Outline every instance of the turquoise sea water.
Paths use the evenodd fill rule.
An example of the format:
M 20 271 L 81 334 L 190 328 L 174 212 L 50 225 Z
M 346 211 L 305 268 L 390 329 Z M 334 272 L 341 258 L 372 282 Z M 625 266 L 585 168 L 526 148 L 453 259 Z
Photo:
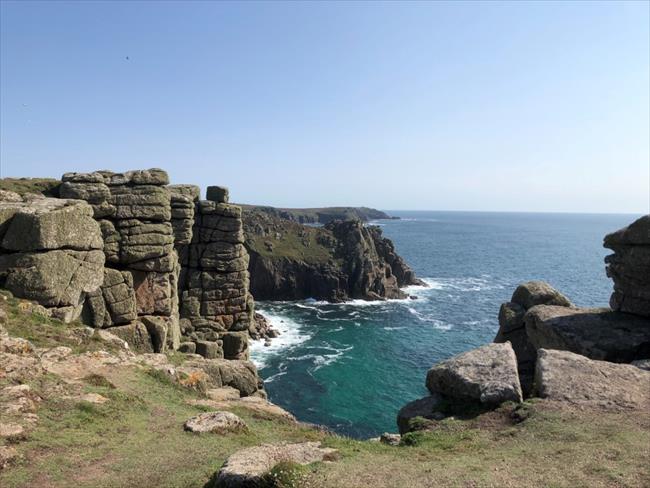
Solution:
M 427 212 L 389 212 L 402 220 L 376 222 L 428 287 L 412 287 L 408 291 L 418 299 L 336 304 L 308 300 L 297 302 L 258 302 L 257 306 L 283 334 L 268 347 L 256 342 L 252 347 L 252 358 L 258 365 L 271 400 L 295 414 L 299 420 L 323 424 L 340 433 L 361 438 L 373 437 L 385 431 L 396 431 L 395 416 L 400 407 L 409 401 L 427 394 L 424 384 L 427 369 L 435 362 L 493 340 L 498 327 L 497 315 L 500 304 L 509 299 L 518 283 L 533 279 L 546 280 L 580 306 L 606 306 L 611 292 L 611 282 L 605 275 L 603 259 L 608 251 L 601 246 L 604 235 L 633 221 L 637 216 L 619 215 Z

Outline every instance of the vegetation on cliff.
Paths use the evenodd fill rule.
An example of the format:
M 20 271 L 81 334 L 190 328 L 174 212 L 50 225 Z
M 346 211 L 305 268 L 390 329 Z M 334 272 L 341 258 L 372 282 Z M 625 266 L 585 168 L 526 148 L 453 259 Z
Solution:
M 311 298 L 333 301 L 342 301 L 350 299 L 374 299 L 403 298 L 407 296 L 399 288 L 409 285 L 421 284 L 407 264 L 397 254 L 391 241 L 383 237 L 378 227 L 364 225 L 360 220 L 332 221 L 322 227 L 315 227 L 299 224 L 268 212 L 247 208 L 242 215 L 246 240 L 245 244 L 250 256 L 251 291 L 257 299 L 284 300 Z
M 295 222 L 304 224 L 315 223 L 325 224 L 335 220 L 360 220 L 364 222 L 372 220 L 391 219 L 395 218 L 382 211 L 376 209 L 365 207 L 334 207 L 312 208 L 281 208 L 266 206 L 243 204 L 241 207 L 247 210 L 266 213 L 272 216 Z

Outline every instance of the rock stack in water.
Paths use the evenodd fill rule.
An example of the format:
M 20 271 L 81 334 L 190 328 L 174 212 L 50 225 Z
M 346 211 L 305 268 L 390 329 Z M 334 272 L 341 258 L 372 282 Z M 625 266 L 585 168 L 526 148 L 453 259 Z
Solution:
M 104 258 L 102 238 L 99 225 L 93 218 L 93 209 L 87 203 L 76 200 L 64 200 L 33 195 L 22 197 L 12 192 L 0 191 L 0 287 L 7 289 L 18 297 L 34 300 L 46 308 L 45 313 L 68 322 L 80 316 L 86 293 L 96 290 L 103 281 Z
M 615 232 L 608 234 L 604 239 L 604 246 L 614 251 L 614 253 L 606 257 L 607 274 L 614 282 L 614 290 L 609 302 L 612 309 L 644 316 L 650 318 L 650 215 L 645 215 L 626 227 Z
M 63 175 L 60 197 L 84 199 L 91 205 L 102 232 L 106 262 L 102 286 L 89 294 L 84 313 L 85 320 L 96 327 L 111 327 L 111 331 L 146 350 L 162 352 L 168 348 L 176 349 L 180 341 L 178 314 L 178 277 L 180 269 L 174 246 L 174 230 L 172 223 L 171 192 L 166 186 L 169 181 L 165 171 L 157 169 L 116 173 L 104 171 L 85 174 L 71 173 Z
M 182 350 L 195 351 L 207 357 L 224 357 L 228 359 L 248 359 L 248 329 L 254 322 L 254 312 L 253 299 L 249 292 L 248 254 L 245 249 L 240 207 L 228 203 L 228 190 L 222 187 L 208 187 L 208 200 L 199 201 L 196 210 L 192 241 L 182 256 L 181 299 L 182 330 L 188 340 L 182 344 Z

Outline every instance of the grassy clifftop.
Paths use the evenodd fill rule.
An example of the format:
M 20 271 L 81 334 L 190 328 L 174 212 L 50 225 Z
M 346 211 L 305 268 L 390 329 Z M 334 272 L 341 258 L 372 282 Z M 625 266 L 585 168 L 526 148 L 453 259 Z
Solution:
M 434 432 L 414 432 L 406 435 L 399 447 L 336 436 L 283 418 L 264 414 L 241 405 L 228 408 L 247 422 L 249 430 L 236 434 L 194 434 L 183 431 L 183 421 L 211 408 L 201 403 L 206 395 L 188 383 L 175 382 L 159 370 L 116 364 L 106 366 L 101 376 L 62 368 L 82 357 L 120 357 L 112 344 L 86 339 L 82 325 L 67 326 L 43 316 L 27 302 L 4 297 L 0 302 L 2 325 L 11 337 L 26 336 L 37 349 L 33 353 L 9 349 L 7 335 L 0 339 L 0 454 L 13 450 L 15 455 L 0 472 L 0 485 L 7 488 L 34 486 L 53 487 L 204 487 L 229 455 L 242 448 L 268 443 L 316 441 L 338 450 L 336 461 L 314 463 L 286 481 L 271 482 L 270 487 L 450 487 L 539 487 L 641 487 L 650 484 L 647 468 L 650 457 L 650 415 L 646 412 L 615 412 L 571 409 L 542 400 L 526 404 L 527 420 L 512 420 L 513 405 L 505 404 L 499 409 L 468 420 L 445 419 Z M 60 365 L 52 371 L 39 371 L 35 357 L 46 358 Z M 6 425 L 21 423 L 25 428 L 21 434 L 7 435 Z M 62 345 L 74 349 L 67 359 L 55 362 Z M 16 375 L 22 361 L 31 364 L 21 381 Z M 29 393 L 19 401 L 9 393 L 29 388 Z M 175 354 L 167 360 L 182 365 L 183 355 Z M 93 394 L 106 400 L 98 404 Z
M 49 178 L 0 178 L 0 190 L 12 191 L 22 195 L 29 193 L 40 193 L 45 195 L 54 197 L 58 196 L 58 187 L 61 183 L 60 180 Z
M 376 209 L 365 207 L 334 207 L 312 208 L 281 208 L 266 206 L 240 204 L 244 210 L 248 210 L 267 213 L 273 216 L 300 223 L 316 223 L 325 224 L 335 220 L 360 220 L 366 222 L 370 220 L 385 219 L 389 219 L 393 218 L 384 212 Z

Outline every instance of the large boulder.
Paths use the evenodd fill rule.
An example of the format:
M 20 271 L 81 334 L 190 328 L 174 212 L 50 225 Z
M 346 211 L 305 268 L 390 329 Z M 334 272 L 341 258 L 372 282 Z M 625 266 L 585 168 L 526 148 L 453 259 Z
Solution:
M 497 344 L 493 343 L 478 348 L 455 356 L 432 367 L 427 374 L 426 385 L 432 394 L 442 394 L 455 400 L 477 402 L 488 405 L 497 405 L 506 401 L 522 402 L 522 393 L 518 375 L 516 357 L 510 343 Z
M 610 305 L 612 309 L 650 317 L 650 215 L 645 215 L 626 227 L 604 237 L 604 246 L 615 252 L 605 258 L 607 275 L 614 281 L 614 291 L 610 299 Z
M 650 406 L 650 372 L 631 365 L 592 360 L 572 352 L 542 349 L 538 351 L 535 379 L 539 397 L 586 406 L 603 407 L 612 409 L 643 408 Z
M 64 307 L 71 306 L 76 307 L 81 305 L 86 292 L 96 291 L 103 283 L 104 254 L 99 250 L 82 251 L 68 250 L 55 250 L 41 253 L 17 253 L 0 255 L 0 284 L 16 296 L 36 301 L 47 307 Z
M 524 317 L 528 309 L 535 306 L 544 304 L 565 307 L 573 306 L 565 296 L 545 282 L 541 281 L 529 281 L 518 286 L 512 296 L 511 301 L 502 304 L 499 311 L 499 329 L 494 340 L 495 343 L 510 342 L 517 358 L 518 371 L 523 392 L 528 395 L 532 389 L 536 355 L 536 349 L 531 343 L 525 329 Z
M 211 388 L 219 388 L 227 386 L 237 389 L 242 397 L 250 396 L 262 389 L 262 382 L 258 376 L 256 366 L 250 361 L 196 358 L 185 361 L 179 371 L 190 374 L 194 371 L 200 370 L 205 373 L 207 380 L 207 386 Z
M 569 307 L 573 304 L 562 294 L 547 283 L 543 281 L 529 281 L 518 286 L 513 294 L 511 301 L 520 305 L 526 310 L 536 305 L 545 304 Z
M 23 203 L 1 202 L 0 206 L 15 210 L 5 232 L 0 246 L 3 250 L 24 252 L 62 249 L 85 250 L 102 249 L 103 244 L 98 223 L 93 218 L 93 210 L 87 203 L 79 201 L 50 198 L 38 198 Z
M 228 458 L 209 486 L 216 488 L 244 488 L 256 486 L 262 486 L 264 476 L 277 464 L 281 462 L 290 462 L 304 465 L 320 461 L 331 460 L 337 450 L 330 448 L 322 448 L 318 442 L 307 442 L 294 444 L 264 444 L 259 446 L 247 448 L 236 452 Z
M 548 305 L 539 305 L 529 309 L 524 318 L 527 336 L 535 348 L 566 350 L 594 359 L 616 362 L 625 362 L 650 357 L 650 319 L 605 308 L 571 308 Z

